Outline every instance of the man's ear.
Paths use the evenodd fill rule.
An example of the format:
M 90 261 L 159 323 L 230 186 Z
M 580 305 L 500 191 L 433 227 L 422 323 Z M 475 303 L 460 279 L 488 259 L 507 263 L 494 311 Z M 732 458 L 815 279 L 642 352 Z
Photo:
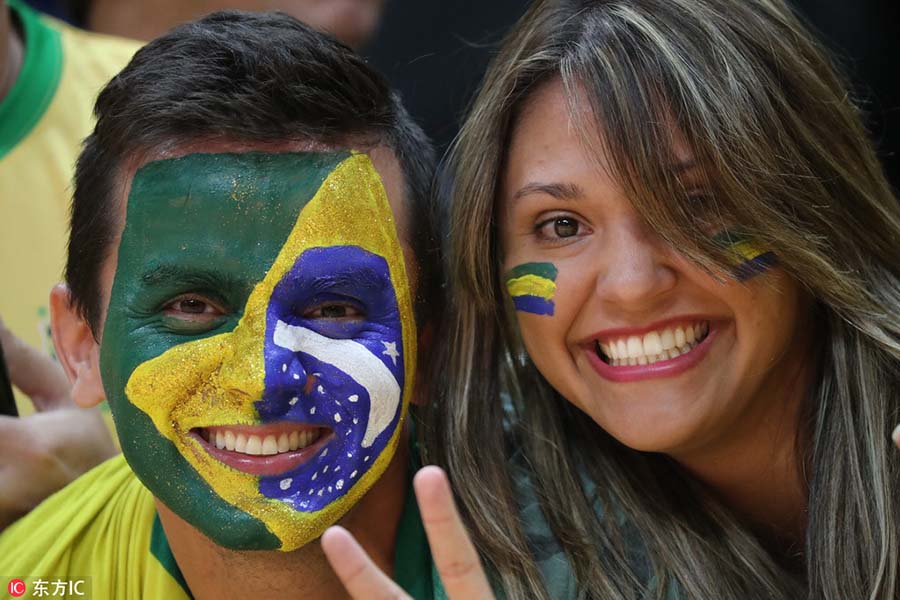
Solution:
M 99 369 L 99 344 L 95 339 L 89 325 L 72 305 L 69 289 L 65 284 L 58 284 L 51 290 L 50 301 L 51 331 L 57 355 L 68 378 L 72 385 L 72 395 L 76 404 L 85 408 L 97 405 L 105 399 L 105 395 Z

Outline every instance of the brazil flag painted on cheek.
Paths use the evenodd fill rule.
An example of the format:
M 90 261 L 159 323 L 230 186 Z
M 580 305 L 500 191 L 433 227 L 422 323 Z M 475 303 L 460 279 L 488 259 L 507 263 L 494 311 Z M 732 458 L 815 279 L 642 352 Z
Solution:
M 126 459 L 145 485 L 173 511 L 222 546 L 237 549 L 296 549 L 319 535 L 345 513 L 380 477 L 394 454 L 413 384 L 416 333 L 404 262 L 391 211 L 381 179 L 366 154 L 338 153 L 292 153 L 196 154 L 146 164 L 133 178 L 101 349 L 101 370 Z

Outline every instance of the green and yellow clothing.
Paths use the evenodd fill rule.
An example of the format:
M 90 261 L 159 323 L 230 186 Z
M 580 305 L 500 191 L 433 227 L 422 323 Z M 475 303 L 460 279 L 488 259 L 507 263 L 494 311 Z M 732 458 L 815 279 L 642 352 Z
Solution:
M 176 566 L 158 518 L 153 497 L 134 475 L 122 456 L 118 455 L 93 469 L 46 500 L 33 511 L 12 525 L 0 535 L 0 573 L 21 578 L 31 585 L 37 577 L 44 580 L 89 578 L 91 598 L 121 600 L 161 598 L 174 600 L 191 597 Z
M 96 600 L 186 599 L 192 596 L 175 561 L 157 514 L 153 497 L 137 478 L 120 454 L 96 467 L 56 494 L 0 534 L 0 575 L 24 579 L 30 589 L 23 598 L 30 598 L 36 578 L 46 581 L 82 579 L 89 582 L 91 597 Z M 395 563 L 395 579 L 417 600 L 441 599 L 440 584 L 433 572 L 430 554 L 411 486 L 399 525 Z
M 49 333 L 48 296 L 52 285 L 61 280 L 65 254 L 72 178 L 81 143 L 93 127 L 92 107 L 96 96 L 105 83 L 125 65 L 141 44 L 136 42 L 82 31 L 34 11 L 20 0 L 6 0 L 13 19 L 23 37 L 25 52 L 21 69 L 14 85 L 0 104 L 0 264 L 0 279 L 5 283 L 0 298 L 0 316 L 11 330 L 33 346 L 52 354 L 52 343 Z M 19 396 L 19 411 L 30 412 L 32 408 Z

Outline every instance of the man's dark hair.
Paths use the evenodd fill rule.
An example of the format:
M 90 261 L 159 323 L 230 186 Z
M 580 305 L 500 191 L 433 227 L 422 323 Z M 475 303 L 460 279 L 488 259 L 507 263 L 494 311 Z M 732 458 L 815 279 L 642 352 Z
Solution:
M 411 242 L 419 263 L 417 318 L 425 320 L 440 301 L 435 215 L 429 192 L 434 166 L 434 153 L 424 133 L 411 119 L 387 81 L 345 45 L 285 14 L 223 11 L 176 28 L 141 48 L 130 62 L 99 94 L 94 110 L 97 121 L 94 131 L 85 141 L 76 169 L 66 276 L 72 303 L 98 337 L 102 312 L 99 277 L 102 264 L 109 255 L 118 226 L 118 183 L 122 168 L 130 159 L 154 150 L 206 139 L 222 139 L 250 142 L 310 141 L 339 146 L 360 140 L 390 148 L 398 159 L 405 178 Z

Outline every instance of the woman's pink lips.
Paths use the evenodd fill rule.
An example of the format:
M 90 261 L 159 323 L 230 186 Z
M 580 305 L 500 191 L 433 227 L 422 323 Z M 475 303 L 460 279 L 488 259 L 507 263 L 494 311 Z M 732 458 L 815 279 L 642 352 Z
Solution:
M 711 321 L 712 319 L 708 314 L 699 313 L 695 314 L 681 314 L 656 321 L 639 327 L 627 326 L 613 328 L 597 331 L 583 341 L 586 345 L 588 343 L 593 344 L 593 341 L 599 339 L 609 339 L 614 337 L 641 336 L 652 331 L 657 331 L 677 325 L 691 324 L 699 322 Z
M 717 330 L 711 322 L 708 334 L 704 340 L 689 352 L 673 358 L 646 365 L 622 366 L 613 366 L 603 361 L 596 353 L 593 346 L 586 348 L 589 362 L 594 369 L 602 377 L 613 382 L 635 382 L 655 378 L 674 377 L 684 372 L 700 362 L 706 355 L 713 340 L 717 334 Z
M 324 433 L 314 442 L 308 446 L 298 450 L 272 455 L 250 455 L 218 448 L 208 442 L 194 430 L 188 434 L 202 446 L 207 453 L 217 460 L 235 469 L 252 475 L 267 476 L 272 476 L 281 474 L 291 470 L 307 462 L 312 458 L 334 437 L 333 433 Z

